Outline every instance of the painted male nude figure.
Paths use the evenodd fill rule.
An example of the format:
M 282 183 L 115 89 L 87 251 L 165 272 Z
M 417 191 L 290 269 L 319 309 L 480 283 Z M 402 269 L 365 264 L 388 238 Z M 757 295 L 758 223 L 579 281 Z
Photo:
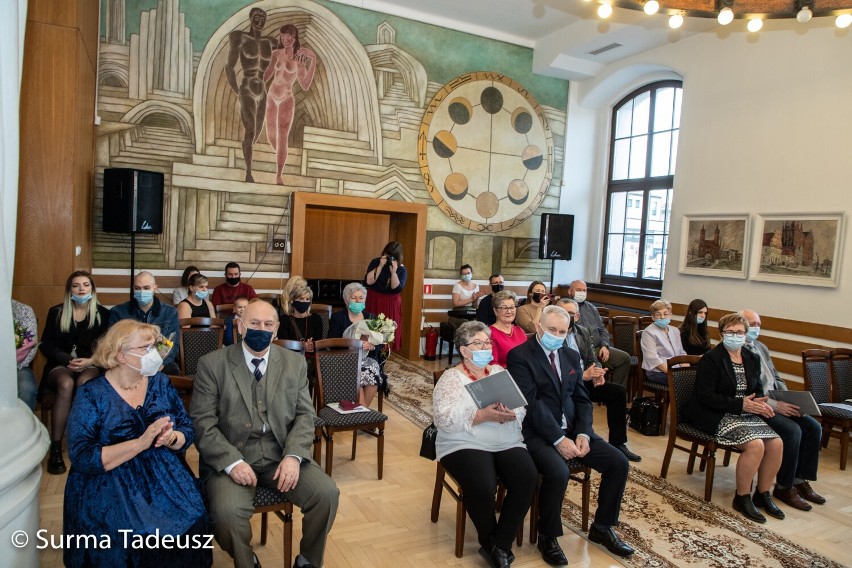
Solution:
M 235 30 L 229 34 L 230 47 L 225 72 L 230 87 L 239 96 L 241 119 L 245 131 L 242 144 L 246 170 L 245 182 L 253 182 L 252 169 L 252 157 L 253 147 L 262 129 L 265 117 L 267 92 L 264 82 L 264 73 L 269 65 L 273 49 L 278 45 L 275 38 L 261 36 L 267 17 L 266 11 L 254 7 L 249 14 L 251 25 L 249 31 Z M 239 61 L 243 74 L 241 82 L 237 83 L 236 67 Z

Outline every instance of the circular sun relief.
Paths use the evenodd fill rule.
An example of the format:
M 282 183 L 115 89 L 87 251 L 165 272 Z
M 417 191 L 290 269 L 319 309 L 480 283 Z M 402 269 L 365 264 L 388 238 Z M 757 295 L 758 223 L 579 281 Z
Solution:
M 524 87 L 504 75 L 477 71 L 455 78 L 441 89 L 427 106 L 421 125 L 418 146 L 419 165 L 430 196 L 444 213 L 458 224 L 475 231 L 488 232 L 505 231 L 521 223 L 539 207 L 551 183 L 553 164 L 552 134 L 540 106 Z

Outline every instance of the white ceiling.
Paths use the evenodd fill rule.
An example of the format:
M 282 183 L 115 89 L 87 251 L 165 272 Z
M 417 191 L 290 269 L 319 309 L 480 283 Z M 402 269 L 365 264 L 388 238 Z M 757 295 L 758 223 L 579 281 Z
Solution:
M 668 29 L 668 15 L 660 14 L 648 16 L 641 12 L 617 8 L 608 20 L 601 20 L 596 16 L 597 2 L 578 0 L 335 0 L 342 3 L 391 14 L 533 48 L 535 72 L 571 80 L 579 80 L 595 76 L 605 65 L 680 39 L 718 27 L 714 19 L 688 18 L 679 30 Z M 617 47 L 596 55 L 588 53 L 613 44 L 622 44 Z

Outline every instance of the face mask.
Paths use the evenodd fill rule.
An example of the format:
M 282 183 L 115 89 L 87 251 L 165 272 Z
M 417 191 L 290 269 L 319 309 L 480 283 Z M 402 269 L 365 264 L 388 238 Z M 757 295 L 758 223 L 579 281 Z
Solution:
M 89 293 L 84 296 L 80 296 L 74 295 L 71 296 L 72 301 L 78 304 L 83 304 L 89 301 L 92 297 L 92 293 Z
M 236 277 L 232 278 L 228 277 L 226 279 L 227 284 L 231 286 L 237 286 L 240 282 L 241 278 L 240 277 Z
M 349 311 L 355 314 L 361 313 L 365 308 L 365 302 L 350 302 L 348 306 Z
M 160 367 L 163 363 L 163 360 L 156 348 L 153 348 L 144 355 L 140 355 L 127 351 L 126 353 L 140 358 L 140 365 L 139 369 L 128 364 L 130 367 L 140 372 L 141 375 L 148 377 L 152 376 L 157 373 Z
M 583 291 L 584 292 L 574 292 L 574 300 L 579 303 L 584 303 L 587 297 L 587 292 Z
M 254 329 L 247 329 L 243 337 L 243 340 L 250 349 L 255 352 L 262 352 L 269 346 L 272 340 L 273 332 L 269 331 Z
M 554 351 L 561 347 L 564 343 L 564 339 L 551 334 L 545 331 L 540 339 L 542 346 L 548 351 Z
M 661 319 L 654 320 L 654 324 L 658 326 L 659 328 L 664 329 L 670 324 L 671 320 L 670 318 L 659 318 Z
M 146 305 L 150 304 L 153 300 L 154 296 L 154 292 L 151 290 L 138 290 L 134 292 L 134 298 L 139 305 Z
M 491 285 L 491 288 L 493 293 L 497 293 L 503 290 L 505 285 L 501 284 L 494 284 L 496 285 Z
M 310 301 L 294 301 L 292 304 L 295 310 L 300 313 L 305 313 L 310 309 L 311 303 Z
M 487 366 L 493 359 L 492 349 L 486 349 L 484 350 L 471 350 L 471 361 L 475 366 L 479 368 L 483 368 Z
M 701 324 L 704 323 L 706 318 L 702 316 L 697 316 L 696 318 L 696 322 L 697 324 Z
M 536 303 L 539 303 L 541 300 L 543 294 L 541 293 L 533 293 L 532 296 L 532 301 Z
M 724 336 L 723 343 L 726 349 L 730 351 L 734 351 L 740 348 L 744 345 L 746 337 L 734 336 L 732 337 Z
M 472 274 L 462 274 L 461 276 L 461 280 L 467 282 L 471 281 L 472 277 Z
M 197 299 L 202 300 L 202 301 L 207 299 L 209 295 L 209 291 L 195 291 L 194 293 Z
M 752 342 L 757 340 L 760 334 L 760 327 L 750 327 L 748 331 L 747 332 L 747 338 Z

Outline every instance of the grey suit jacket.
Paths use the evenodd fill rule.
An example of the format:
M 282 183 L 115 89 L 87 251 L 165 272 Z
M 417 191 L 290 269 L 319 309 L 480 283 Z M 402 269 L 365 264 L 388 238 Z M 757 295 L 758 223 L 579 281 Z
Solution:
M 252 391 L 256 382 L 245 361 L 241 343 L 207 354 L 199 360 L 191 404 L 191 413 L 195 426 L 196 444 L 200 454 L 200 469 L 202 480 L 214 472 L 222 472 L 224 468 L 244 458 L 242 451 L 251 431 L 258 424 L 252 424 Z M 268 419 L 270 427 L 285 455 L 296 455 L 306 460 L 310 458 L 314 427 L 315 414 L 309 393 L 305 357 L 271 344 L 266 374 Z
M 581 359 L 585 369 L 597 363 L 600 363 L 595 353 L 590 331 L 582 325 L 576 324 L 575 327 L 574 336 L 580 352 Z M 567 338 L 566 340 L 566 347 L 567 345 Z

